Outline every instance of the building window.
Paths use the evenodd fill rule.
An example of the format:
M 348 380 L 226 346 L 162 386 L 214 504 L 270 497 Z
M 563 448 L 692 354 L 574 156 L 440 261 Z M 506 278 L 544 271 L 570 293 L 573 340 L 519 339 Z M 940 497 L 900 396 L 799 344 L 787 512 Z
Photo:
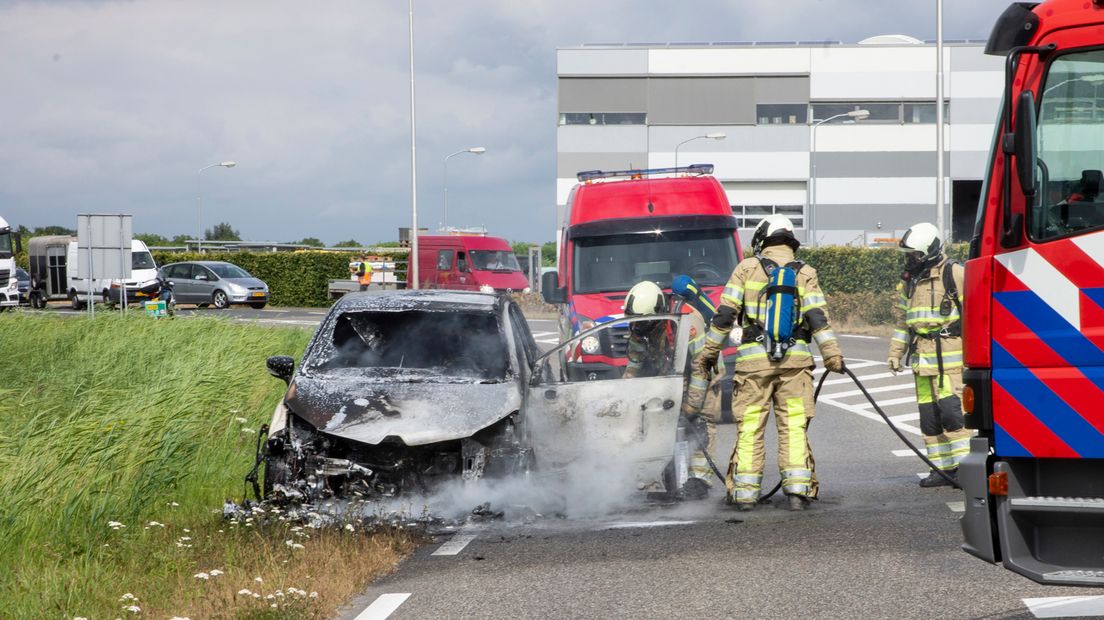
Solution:
M 790 125 L 807 123 L 808 105 L 803 103 L 797 104 L 758 104 L 756 107 L 757 124 L 763 125 L 770 124 L 788 124 Z
M 851 119 L 846 116 L 839 116 L 858 110 L 866 110 L 870 113 L 868 117 L 862 120 L 863 123 L 900 123 L 900 103 L 884 103 L 865 102 L 861 103 L 817 103 L 812 105 L 813 123 L 837 116 L 831 123 L 843 123 Z
M 933 101 L 923 103 L 904 103 L 902 120 L 906 124 L 934 124 L 936 121 L 936 105 Z M 949 123 L 949 114 L 950 110 L 949 101 L 944 101 L 944 124 Z
M 595 112 L 591 113 L 560 113 L 559 125 L 646 125 L 647 117 L 646 113 L 623 112 L 607 113 Z
M 754 229 L 764 217 L 774 214 L 782 214 L 790 219 L 795 228 L 804 228 L 804 205 L 732 205 L 733 212 L 739 223 L 739 228 Z

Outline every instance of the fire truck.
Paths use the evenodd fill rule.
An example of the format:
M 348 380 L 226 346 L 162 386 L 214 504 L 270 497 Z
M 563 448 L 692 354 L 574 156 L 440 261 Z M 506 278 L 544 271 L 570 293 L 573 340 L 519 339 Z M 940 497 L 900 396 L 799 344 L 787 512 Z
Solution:
M 686 167 L 580 172 L 567 201 L 567 225 L 560 232 L 557 271 L 542 276 L 542 293 L 546 302 L 559 305 L 561 341 L 600 324 L 624 318 L 623 306 L 628 290 L 639 281 L 651 280 L 668 292 L 676 275 L 690 275 L 717 305 L 723 288 L 741 256 L 738 224 L 722 186 L 712 174 L 712 164 L 694 164 Z M 619 378 L 627 362 L 628 324 L 615 325 L 598 337 L 585 339 L 566 366 L 571 377 L 576 380 Z M 728 411 L 731 398 L 731 381 L 726 381 L 722 411 Z M 724 353 L 731 358 L 736 352 L 731 346 Z
M 1104 195 L 1104 0 L 1049 0 L 1042 3 L 1015 3 L 1000 16 L 988 41 L 987 53 L 1004 56 L 1006 69 L 1003 106 L 996 130 L 966 272 L 964 323 L 966 373 L 963 400 L 968 425 L 978 432 L 958 473 L 967 498 L 963 520 L 964 550 L 1045 584 L 1104 585 Z

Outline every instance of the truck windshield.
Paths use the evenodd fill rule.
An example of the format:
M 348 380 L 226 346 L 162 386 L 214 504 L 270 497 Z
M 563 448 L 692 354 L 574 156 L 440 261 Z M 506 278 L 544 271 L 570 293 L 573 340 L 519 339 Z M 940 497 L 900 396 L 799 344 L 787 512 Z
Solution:
M 514 254 L 509 251 L 498 251 L 472 250 L 470 253 L 473 267 L 475 270 L 496 271 L 520 271 L 520 266 Z
M 735 241 L 732 229 L 715 229 L 588 237 L 575 238 L 574 243 L 574 293 L 589 293 L 626 291 L 642 280 L 654 281 L 662 287 L 669 287 L 675 276 L 684 274 L 694 278 L 699 285 L 721 285 L 726 283 L 738 261 Z
M 8 230 L 4 232 L 0 233 L 0 257 L 6 258 L 12 256 L 13 252 L 12 248 L 13 246 L 11 234 Z
M 1040 112 L 1038 121 L 1040 190 L 1028 216 L 1029 233 L 1034 240 L 1042 241 L 1104 226 L 1104 196 L 1100 196 L 1104 185 L 1104 63 L 1104 49 L 1063 55 L 1055 59 L 1050 65 L 1040 99 Z
M 132 252 L 132 269 L 156 269 L 155 263 L 150 253 L 148 252 L 139 251 L 137 252 Z

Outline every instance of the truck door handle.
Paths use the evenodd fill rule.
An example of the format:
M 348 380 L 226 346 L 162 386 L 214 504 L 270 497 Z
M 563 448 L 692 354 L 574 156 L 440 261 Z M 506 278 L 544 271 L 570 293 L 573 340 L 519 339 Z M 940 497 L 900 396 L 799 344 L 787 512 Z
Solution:
M 544 397 L 548 400 L 555 400 L 557 397 L 557 392 L 553 389 L 549 389 L 544 392 Z
M 664 410 L 668 410 L 672 409 L 675 405 L 674 401 L 670 399 L 668 399 L 664 401 L 662 406 Z

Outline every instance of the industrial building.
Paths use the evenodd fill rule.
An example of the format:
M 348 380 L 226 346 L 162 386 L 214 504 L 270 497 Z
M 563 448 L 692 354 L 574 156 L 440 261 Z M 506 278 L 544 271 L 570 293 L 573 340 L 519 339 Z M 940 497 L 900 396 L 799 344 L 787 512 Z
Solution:
M 898 35 L 874 37 L 861 42 L 604 44 L 557 49 L 558 96 L 557 171 L 558 221 L 562 226 L 566 199 L 579 171 L 676 166 L 694 163 L 712 163 L 743 229 L 750 231 L 765 214 L 784 213 L 793 220 L 803 241 L 824 245 L 872 245 L 896 238 L 915 221 L 936 220 L 937 173 L 936 98 L 936 44 Z M 984 55 L 982 41 L 957 41 L 944 43 L 944 133 L 945 225 L 956 241 L 968 239 L 973 224 L 1003 87 L 1003 58 Z M 846 114 L 851 110 L 870 113 L 860 120 Z

